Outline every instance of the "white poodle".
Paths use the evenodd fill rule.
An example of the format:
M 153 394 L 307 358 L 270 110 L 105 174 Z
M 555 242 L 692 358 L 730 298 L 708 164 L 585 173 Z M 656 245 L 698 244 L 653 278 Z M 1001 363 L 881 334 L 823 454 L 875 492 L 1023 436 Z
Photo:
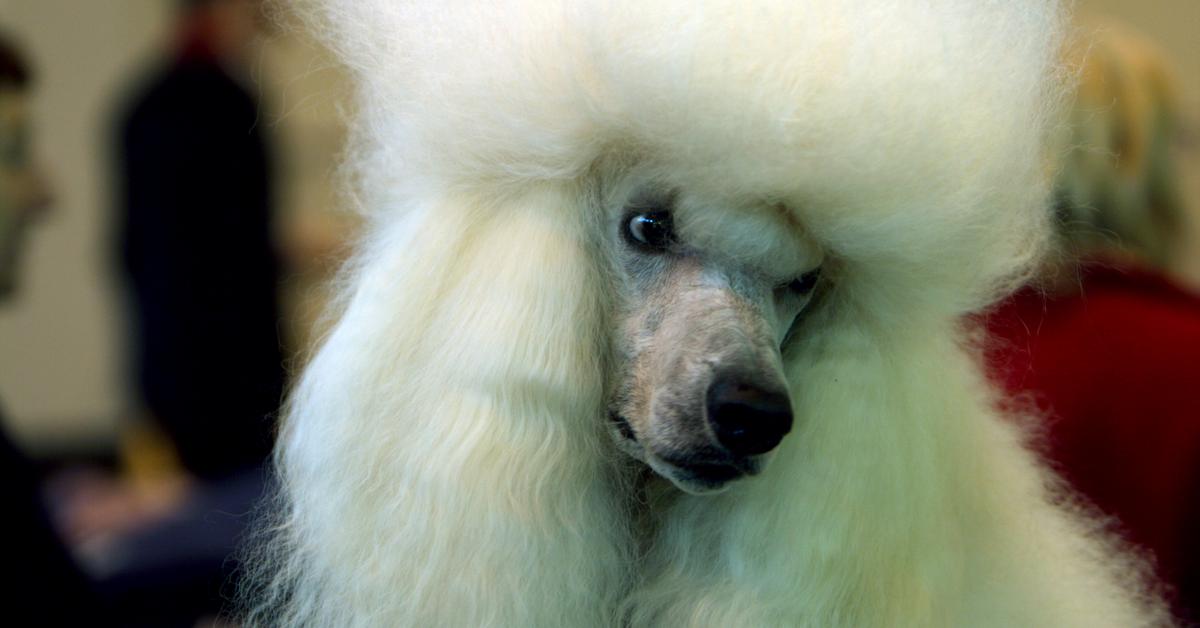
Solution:
M 351 269 L 337 321 L 291 397 L 278 453 L 284 502 L 273 540 L 258 560 L 252 625 L 573 627 L 580 626 L 1145 626 L 1169 622 L 1138 567 L 1065 499 L 1028 451 L 1016 420 L 1004 418 L 979 369 L 965 318 L 1020 281 L 1046 237 L 1040 142 L 1057 91 L 1051 81 L 1061 15 L 1054 2 L 1038 0 L 440 0 L 310 0 L 309 13 L 357 77 L 359 108 L 354 158 L 372 229 Z

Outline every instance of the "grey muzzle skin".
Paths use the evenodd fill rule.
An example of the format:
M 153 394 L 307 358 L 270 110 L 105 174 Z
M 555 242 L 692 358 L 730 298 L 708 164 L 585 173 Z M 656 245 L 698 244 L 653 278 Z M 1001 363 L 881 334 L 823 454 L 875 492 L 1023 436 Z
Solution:
M 651 467 L 685 491 L 697 494 L 718 492 L 728 487 L 730 482 L 743 477 L 756 475 L 764 469 L 771 453 L 791 430 L 793 421 L 790 398 L 781 386 L 761 383 L 770 377 L 749 378 L 744 371 L 735 374 L 723 373 L 715 375 L 704 396 L 703 421 L 708 443 L 679 456 L 668 453 L 648 461 Z
M 715 376 L 704 394 L 702 417 L 704 443 L 649 450 L 640 442 L 628 422 L 617 414 L 613 416 L 614 436 L 624 445 L 622 449 L 646 463 L 659 474 L 686 492 L 697 494 L 718 492 L 727 488 L 730 482 L 745 476 L 757 475 L 765 466 L 770 454 L 792 429 L 793 415 L 789 396 L 782 387 L 750 381 L 744 373 L 722 373 Z
M 786 332 L 770 288 L 756 289 L 751 282 L 693 260 L 683 260 L 665 272 L 664 280 L 646 294 L 626 322 L 624 336 L 634 340 L 625 354 L 625 379 L 610 410 L 613 436 L 619 447 L 689 494 L 707 494 L 725 490 L 733 480 L 761 473 L 773 452 L 793 427 L 792 405 L 785 382 L 779 345 Z M 788 327 L 796 313 L 786 319 Z

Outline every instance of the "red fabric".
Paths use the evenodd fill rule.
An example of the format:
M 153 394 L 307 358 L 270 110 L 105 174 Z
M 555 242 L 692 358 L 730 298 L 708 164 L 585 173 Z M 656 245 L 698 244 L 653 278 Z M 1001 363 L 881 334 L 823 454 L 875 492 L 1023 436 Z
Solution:
M 219 58 L 218 42 L 221 27 L 208 16 L 199 13 L 186 15 L 176 26 L 176 54 L 179 59 L 186 61 L 209 61 Z
M 986 320 L 993 339 L 987 355 L 992 374 L 1008 391 L 1034 399 L 1046 418 L 1046 443 L 1052 464 L 1085 496 L 1120 521 L 1129 539 L 1154 553 L 1159 575 L 1175 591 L 1177 612 L 1193 620 L 1199 619 L 1200 545 L 1192 539 L 1200 533 L 1200 298 L 1147 271 L 1114 269 L 1095 265 L 1083 269 L 1077 294 L 1050 297 L 1030 288 L 1017 293 Z

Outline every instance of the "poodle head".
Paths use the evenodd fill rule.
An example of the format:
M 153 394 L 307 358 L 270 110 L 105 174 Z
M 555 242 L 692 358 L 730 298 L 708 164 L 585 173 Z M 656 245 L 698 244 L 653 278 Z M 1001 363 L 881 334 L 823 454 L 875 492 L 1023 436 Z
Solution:
M 781 354 L 819 287 L 822 262 L 821 247 L 807 235 L 783 204 L 766 201 L 714 210 L 712 197 L 660 181 L 635 180 L 614 186 L 601 202 L 607 219 L 603 239 L 617 301 L 611 325 L 614 362 L 608 406 L 611 433 L 619 447 L 685 491 L 698 494 L 720 491 L 732 480 L 762 471 L 772 451 L 790 431 L 795 420 Z
M 310 0 L 316 23 L 358 78 L 355 158 L 363 203 L 377 213 L 379 245 L 364 254 L 358 289 L 364 315 L 344 323 L 373 357 L 343 360 L 388 365 L 399 355 L 426 360 L 413 382 L 432 381 L 440 359 L 448 375 L 472 390 L 504 391 L 498 399 L 530 401 L 512 412 L 513 433 L 528 439 L 560 421 L 580 421 L 579 440 L 614 436 L 619 447 L 686 491 L 705 494 L 764 471 L 770 456 L 788 456 L 802 429 L 837 417 L 806 416 L 807 399 L 821 384 L 797 374 L 844 351 L 821 345 L 819 338 L 852 339 L 842 345 L 866 353 L 955 328 L 957 318 L 983 307 L 1023 278 L 1046 238 L 1046 189 L 1039 151 L 1055 90 L 1049 78 L 1058 5 L 1034 0 L 986 3 L 835 0 L 667 0 L 452 2 Z M 539 425 L 528 429 L 549 400 L 570 400 Z

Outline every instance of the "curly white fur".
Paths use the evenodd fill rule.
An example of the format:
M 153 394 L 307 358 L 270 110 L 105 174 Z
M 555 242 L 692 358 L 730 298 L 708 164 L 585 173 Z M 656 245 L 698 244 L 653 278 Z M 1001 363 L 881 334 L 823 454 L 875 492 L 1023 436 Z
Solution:
M 339 319 L 292 396 L 278 454 L 284 508 L 271 545 L 260 555 L 251 624 L 343 626 L 1144 626 L 1167 621 L 1136 566 L 1069 505 L 1025 448 L 1020 428 L 1000 416 L 960 320 L 1017 282 L 1045 240 L 1044 190 L 1038 153 L 1048 109 L 1059 9 L 1043 1 L 724 0 L 484 1 L 322 0 L 309 13 L 359 79 L 356 158 L 373 229 L 352 269 Z M 798 423 L 765 472 L 717 496 L 636 495 L 631 471 L 603 430 L 610 306 L 590 196 L 614 171 L 652 167 L 718 198 L 745 196 L 784 200 L 838 266 L 837 277 L 787 359 Z M 759 233 L 738 230 L 715 212 L 712 222 L 752 246 Z

